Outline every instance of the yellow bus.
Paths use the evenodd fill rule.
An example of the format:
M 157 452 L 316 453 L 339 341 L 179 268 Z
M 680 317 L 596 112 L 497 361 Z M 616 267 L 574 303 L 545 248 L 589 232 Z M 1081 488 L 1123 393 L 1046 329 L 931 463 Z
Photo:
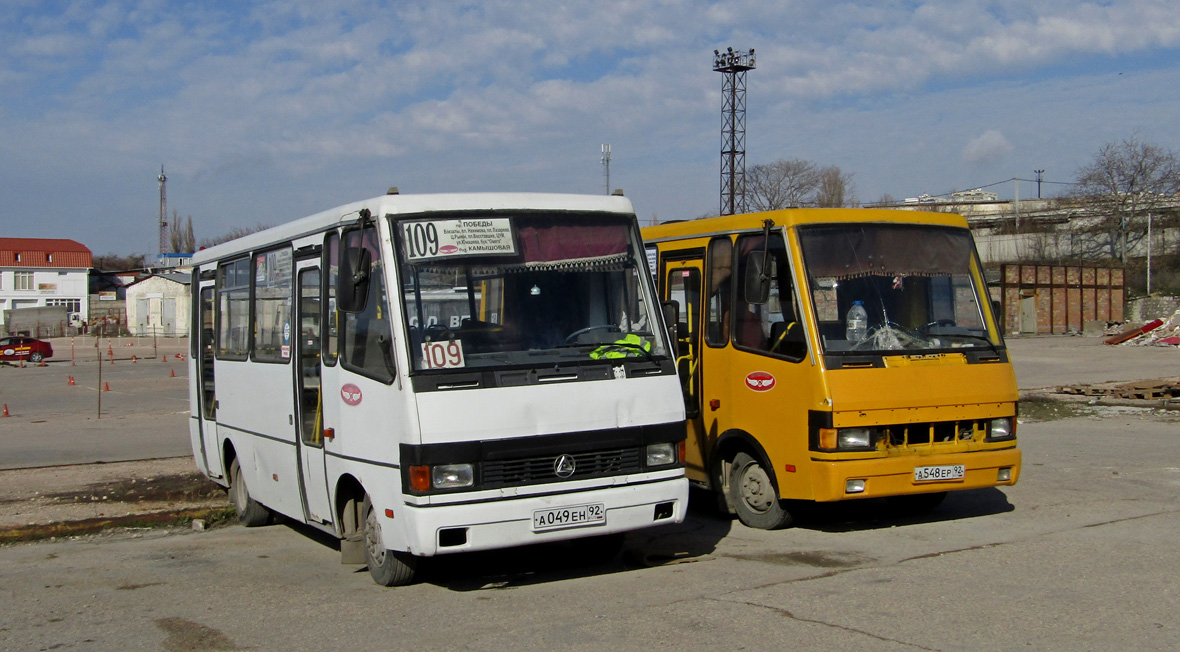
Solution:
M 964 218 L 955 214 L 863 209 L 790 209 L 663 224 L 643 229 L 648 261 L 667 309 L 676 313 L 677 362 L 687 409 L 687 473 L 693 485 L 715 491 L 746 526 L 769 529 L 789 526 L 804 500 L 818 503 L 884 497 L 911 514 L 935 508 L 949 491 L 1016 484 L 1022 459 L 1016 438 L 1018 390 L 1001 329 L 992 310 L 972 237 Z

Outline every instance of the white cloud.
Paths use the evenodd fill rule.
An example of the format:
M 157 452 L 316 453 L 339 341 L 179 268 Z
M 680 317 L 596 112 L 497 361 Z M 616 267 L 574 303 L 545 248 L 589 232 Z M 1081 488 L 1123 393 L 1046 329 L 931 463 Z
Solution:
M 988 130 L 970 141 L 963 149 L 962 158 L 966 163 L 988 163 L 996 161 L 1011 152 L 1013 148 L 1003 134 L 996 130 Z

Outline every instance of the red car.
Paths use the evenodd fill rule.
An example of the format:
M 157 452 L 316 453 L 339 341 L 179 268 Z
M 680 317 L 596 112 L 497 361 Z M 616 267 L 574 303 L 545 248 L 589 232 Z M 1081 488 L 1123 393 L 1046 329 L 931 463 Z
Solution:
M 38 363 L 45 359 L 53 356 L 52 345 L 48 342 L 29 337 L 15 336 L 0 338 L 0 360 L 6 360 L 17 361 L 23 359 L 33 363 Z

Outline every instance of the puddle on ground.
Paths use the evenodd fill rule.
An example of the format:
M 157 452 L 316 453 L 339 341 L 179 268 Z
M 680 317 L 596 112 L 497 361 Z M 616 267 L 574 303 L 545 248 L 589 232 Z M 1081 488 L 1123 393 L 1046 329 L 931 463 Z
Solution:
M 238 646 L 221 632 L 217 630 L 183 618 L 173 617 L 159 619 L 154 622 L 169 635 L 162 644 L 164 650 L 171 651 L 214 650 L 240 650 L 244 648 Z
M 755 555 L 727 555 L 732 558 L 749 561 L 757 561 L 779 565 L 806 566 L 829 569 L 840 569 L 857 567 L 877 561 L 876 559 L 854 553 L 846 553 L 827 551 L 798 551 L 783 553 L 770 553 Z

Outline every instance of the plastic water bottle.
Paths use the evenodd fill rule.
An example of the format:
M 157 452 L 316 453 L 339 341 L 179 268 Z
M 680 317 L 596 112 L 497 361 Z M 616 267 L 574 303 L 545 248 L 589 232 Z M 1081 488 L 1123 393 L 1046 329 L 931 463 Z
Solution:
M 851 344 L 855 344 L 859 343 L 865 339 L 867 334 L 867 312 L 863 306 L 863 302 L 858 300 L 853 303 L 846 316 L 846 340 Z

